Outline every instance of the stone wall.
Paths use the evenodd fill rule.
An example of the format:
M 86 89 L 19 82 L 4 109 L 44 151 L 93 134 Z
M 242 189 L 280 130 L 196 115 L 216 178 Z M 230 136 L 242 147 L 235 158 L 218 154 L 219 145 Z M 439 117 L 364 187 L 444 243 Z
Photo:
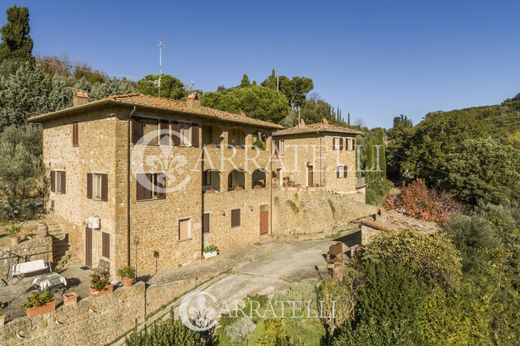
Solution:
M 11 321 L 3 327 L 0 326 L 0 339 L 3 345 L 26 345 L 30 346 L 49 345 L 102 345 L 110 343 L 123 336 L 139 324 L 145 322 L 145 316 L 150 316 L 166 305 L 170 303 L 192 289 L 214 277 L 218 273 L 205 272 L 195 277 L 189 277 L 146 287 L 144 283 L 138 283 L 130 288 L 117 288 L 112 295 L 95 298 L 86 298 L 73 305 L 58 307 L 56 311 L 32 318 L 24 317 Z
M 52 237 L 49 236 L 41 238 L 33 236 L 33 238 L 22 241 L 17 245 L 9 247 L 11 248 L 2 249 L 3 252 L 0 256 L 0 272 L 1 270 L 0 278 L 6 279 L 7 277 L 9 263 L 14 264 L 42 259 L 46 262 L 53 262 L 53 254 Z M 8 261 L 10 257 L 11 261 Z
M 358 202 L 351 194 L 344 195 L 323 191 L 295 191 L 275 190 L 273 201 L 273 235 L 277 237 L 297 237 L 314 238 L 323 237 L 345 229 L 350 221 L 362 217 L 375 213 L 378 209 L 373 206 Z

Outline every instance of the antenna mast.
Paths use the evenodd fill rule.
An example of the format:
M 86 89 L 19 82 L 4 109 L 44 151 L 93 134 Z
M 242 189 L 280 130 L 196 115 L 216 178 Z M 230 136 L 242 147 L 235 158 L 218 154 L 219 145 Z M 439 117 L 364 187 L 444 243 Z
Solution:
M 158 95 L 160 98 L 161 94 L 161 80 L 163 72 L 162 59 L 162 51 L 164 44 L 164 42 L 169 38 L 167 37 L 165 38 L 161 38 L 159 41 L 159 71 L 158 90 Z

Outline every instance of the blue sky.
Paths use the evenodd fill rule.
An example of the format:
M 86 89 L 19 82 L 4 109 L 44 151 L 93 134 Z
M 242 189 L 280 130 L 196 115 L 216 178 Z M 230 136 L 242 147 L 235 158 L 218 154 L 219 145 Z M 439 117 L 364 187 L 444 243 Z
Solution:
M 263 80 L 275 67 L 281 74 L 310 76 L 315 82 L 315 92 L 335 106 L 341 106 L 344 115 L 350 111 L 352 119 L 361 118 L 369 126 L 391 126 L 393 116 L 404 113 L 418 123 L 427 112 L 496 103 L 520 93 L 520 1 L 423 1 L 369 1 L 239 1 L 231 0 L 190 2 L 186 1 L 21 1 L 3 0 L 0 4 L 2 14 L 12 3 L 30 7 L 34 54 L 66 56 L 73 61 L 82 61 L 111 75 L 136 79 L 151 73 L 158 73 L 158 39 L 167 37 L 163 60 L 165 73 L 173 74 L 185 82 L 194 81 L 195 87 L 207 91 L 214 90 L 219 85 L 232 86 L 237 84 L 244 72 L 252 79 Z M 0 26 L 5 22 L 5 14 L 1 15 Z

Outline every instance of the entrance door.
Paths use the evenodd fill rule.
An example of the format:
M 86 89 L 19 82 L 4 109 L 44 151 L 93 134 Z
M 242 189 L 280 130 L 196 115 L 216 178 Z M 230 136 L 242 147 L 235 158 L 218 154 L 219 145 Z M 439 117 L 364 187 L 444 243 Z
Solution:
M 260 208 L 260 235 L 263 235 L 268 234 L 269 226 L 269 214 L 268 205 L 261 205 Z
M 312 187 L 314 185 L 313 180 L 313 166 L 309 165 L 308 167 L 307 165 L 307 186 L 311 186 Z
M 92 237 L 92 229 L 90 228 L 86 228 L 86 232 L 85 249 L 85 265 L 89 267 L 92 267 L 92 242 L 93 244 Z

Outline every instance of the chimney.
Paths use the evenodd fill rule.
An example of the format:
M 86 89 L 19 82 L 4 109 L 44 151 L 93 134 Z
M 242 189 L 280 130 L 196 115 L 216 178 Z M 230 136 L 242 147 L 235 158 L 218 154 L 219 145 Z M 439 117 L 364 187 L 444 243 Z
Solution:
M 298 126 L 300 128 L 306 127 L 305 126 L 305 122 L 303 118 L 300 118 L 300 120 Z
M 79 106 L 87 104 L 89 101 L 88 93 L 86 91 L 82 90 L 76 90 L 73 95 L 73 106 Z
M 188 95 L 186 102 L 189 108 L 197 108 L 201 106 L 200 98 L 199 97 L 197 93 L 198 92 L 193 92 Z
M 321 124 L 322 123 L 324 125 L 328 125 L 329 123 L 327 119 L 326 118 L 322 118 Z

